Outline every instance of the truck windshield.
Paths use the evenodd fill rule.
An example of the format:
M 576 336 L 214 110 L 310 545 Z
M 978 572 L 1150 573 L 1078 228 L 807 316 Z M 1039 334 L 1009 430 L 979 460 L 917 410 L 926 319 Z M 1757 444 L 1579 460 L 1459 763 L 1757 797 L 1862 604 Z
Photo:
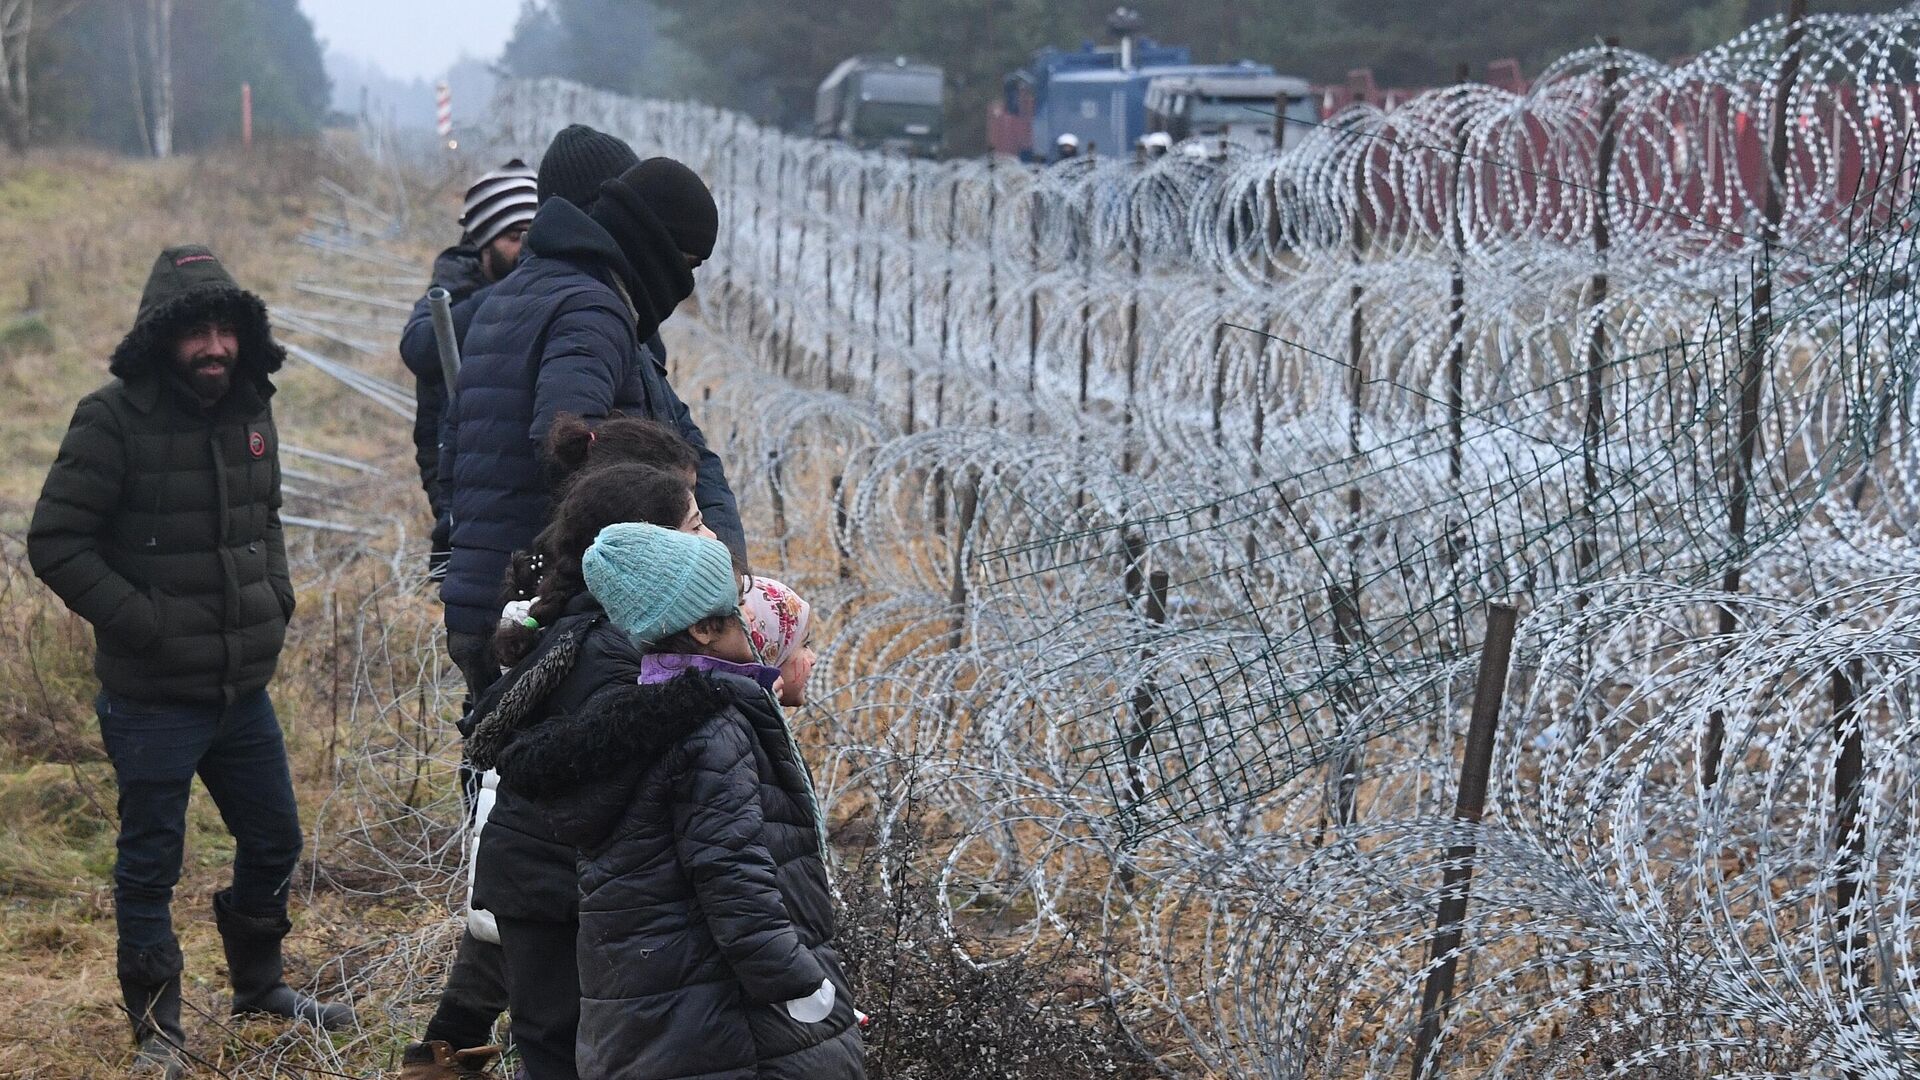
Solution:
M 1197 125 L 1228 125 L 1271 124 L 1274 110 L 1273 98 L 1216 98 L 1194 99 L 1191 108 L 1191 121 Z
M 939 75 L 928 72 L 873 71 L 863 75 L 860 84 L 860 99 L 864 102 L 885 103 L 939 107 L 942 101 L 942 81 Z
M 937 137 L 940 133 L 941 109 L 937 104 L 906 104 L 884 101 L 864 100 L 856 106 L 854 118 L 854 135 L 865 138 L 889 138 L 905 136 L 919 138 Z

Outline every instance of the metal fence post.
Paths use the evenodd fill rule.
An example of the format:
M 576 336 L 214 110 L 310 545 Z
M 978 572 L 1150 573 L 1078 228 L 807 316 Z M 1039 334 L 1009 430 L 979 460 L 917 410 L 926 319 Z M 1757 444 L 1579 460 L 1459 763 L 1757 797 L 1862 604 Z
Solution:
M 1728 499 L 1728 565 L 1722 577 L 1721 592 L 1731 595 L 1740 591 L 1760 420 L 1760 399 L 1773 329 L 1771 262 L 1784 207 L 1781 189 L 1789 161 L 1786 111 L 1800 65 L 1807 0 L 1790 0 L 1781 77 L 1774 89 L 1770 121 L 1769 158 L 1763 214 L 1761 264 L 1751 291 L 1752 335 L 1743 359 L 1739 383 L 1738 431 Z M 1717 709 L 1710 713 L 1701 753 L 1701 784 L 1710 789 L 1717 781 L 1725 738 L 1724 715 Z M 1738 628 L 1738 614 L 1730 601 L 1719 604 L 1719 633 L 1729 636 Z

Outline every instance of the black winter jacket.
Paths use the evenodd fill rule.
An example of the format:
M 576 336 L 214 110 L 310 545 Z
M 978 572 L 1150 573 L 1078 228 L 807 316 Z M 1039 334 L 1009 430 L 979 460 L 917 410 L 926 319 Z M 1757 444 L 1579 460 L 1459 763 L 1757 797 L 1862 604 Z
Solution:
M 275 670 L 294 602 L 280 518 L 281 482 L 269 376 L 284 360 L 284 352 L 271 338 L 265 306 L 257 297 L 236 287 L 202 249 L 186 248 L 184 269 L 163 255 L 147 285 L 139 318 L 109 360 L 113 381 L 80 400 L 34 511 L 27 542 L 33 572 L 96 630 L 95 671 L 107 691 L 140 701 L 222 706 L 267 685 Z M 171 350 L 180 330 L 218 315 L 234 322 L 240 349 L 230 392 L 209 411 L 170 369 Z
M 738 554 L 744 555 L 744 534 L 722 466 L 670 385 L 664 367 L 641 343 L 632 312 L 614 282 L 625 257 L 606 229 L 562 198 L 543 203 L 529 231 L 522 263 L 489 293 L 469 328 L 456 398 L 449 413 L 440 478 L 448 487 L 452 519 L 452 554 L 442 591 L 448 629 L 455 632 L 487 636 L 497 624 L 502 586 L 511 551 L 526 549 L 550 516 L 552 488 L 539 450 L 556 415 L 566 411 L 595 421 L 615 410 L 669 424 L 692 443 L 701 456 L 696 496 L 710 527 Z M 658 324 L 638 327 L 651 338 Z
M 550 813 L 558 835 L 580 849 L 580 922 L 578 952 L 582 999 L 578 1044 L 578 1071 L 605 1080 L 845 1080 L 864 1076 L 849 984 L 833 946 L 834 918 L 809 784 L 776 708 L 762 688 L 742 677 L 695 672 L 662 684 L 617 687 L 598 696 L 573 718 L 544 725 L 517 739 L 500 761 L 500 772 Z M 825 978 L 836 990 L 832 1011 L 819 1023 L 796 1022 L 780 1004 L 815 992 Z
M 608 621 L 596 599 L 584 592 L 569 604 L 564 615 L 543 632 L 536 648 L 489 689 L 474 711 L 469 750 L 477 767 L 493 767 L 500 752 L 523 735 L 546 723 L 572 718 L 594 694 L 615 686 L 637 684 L 641 655 L 628 636 Z M 506 917 L 531 921 L 574 922 L 578 913 L 578 881 L 574 847 L 557 837 L 542 811 L 504 776 L 496 789 L 496 801 L 480 838 L 474 894 L 475 905 Z
M 441 429 L 448 398 L 428 297 L 424 293 L 415 304 L 402 333 L 399 349 L 403 361 L 414 377 L 416 393 L 416 416 L 413 431 L 416 462 L 422 485 L 437 523 L 446 513 L 444 492 L 438 481 Z M 456 342 L 463 344 L 472 315 L 491 287 L 481 269 L 478 250 L 462 245 L 446 249 L 436 257 L 429 288 L 446 288 L 450 294 Z

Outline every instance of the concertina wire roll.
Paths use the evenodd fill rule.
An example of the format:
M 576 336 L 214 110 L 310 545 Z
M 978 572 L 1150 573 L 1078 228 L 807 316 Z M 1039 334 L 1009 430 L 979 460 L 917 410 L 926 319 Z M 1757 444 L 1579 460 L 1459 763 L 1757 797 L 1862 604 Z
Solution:
M 1391 111 L 1356 105 L 1272 153 L 1187 147 L 1151 161 L 1099 155 L 1038 168 L 1002 160 L 914 161 L 791 136 L 705 105 L 634 100 L 553 80 L 503 82 L 495 110 L 499 143 L 534 153 L 564 123 L 586 123 L 695 166 L 716 190 L 723 232 L 697 301 L 710 395 L 692 407 L 724 457 L 768 566 L 811 592 L 825 619 L 819 707 L 801 715 L 829 802 L 925 842 L 918 869 L 937 878 L 951 939 L 924 943 L 990 965 L 1040 937 L 1073 941 L 1129 1027 L 1172 1073 L 1254 1077 L 1408 1076 L 1450 846 L 1478 846 L 1454 996 L 1427 1067 L 1447 1076 L 1908 1076 L 1920 1069 L 1914 956 L 1920 761 L 1912 751 L 1920 595 L 1908 536 L 1920 511 L 1915 451 L 1914 169 L 1920 16 L 1772 19 L 1676 67 L 1615 47 L 1567 55 L 1521 95 L 1473 83 L 1430 91 Z M 1454 819 L 1456 778 L 1489 603 L 1522 611 L 1483 823 Z

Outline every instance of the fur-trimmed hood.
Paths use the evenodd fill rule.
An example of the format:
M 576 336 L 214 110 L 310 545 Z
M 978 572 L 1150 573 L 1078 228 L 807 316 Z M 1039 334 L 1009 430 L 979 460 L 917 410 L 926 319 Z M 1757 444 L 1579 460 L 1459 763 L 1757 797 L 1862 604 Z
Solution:
M 663 683 L 614 686 L 594 696 L 576 715 L 526 731 L 501 754 L 498 765 L 503 776 L 520 791 L 537 800 L 548 801 L 616 775 L 631 774 L 637 766 L 644 767 L 738 700 L 717 678 L 696 670 Z
M 487 770 L 495 767 L 499 753 L 523 726 L 540 714 L 553 690 L 573 671 L 582 643 L 598 621 L 593 618 L 571 620 L 571 625 L 557 626 L 541 637 L 534 650 L 487 690 L 471 713 L 471 729 L 465 732 L 468 759 L 476 769 Z
M 773 707 L 764 690 L 749 680 L 736 676 L 693 671 L 663 683 L 616 685 L 595 695 L 578 712 L 521 732 L 500 754 L 496 766 L 507 784 L 539 807 L 558 838 L 580 850 L 593 850 L 616 828 L 641 781 L 682 742 L 722 716 L 757 729 L 768 721 Z
M 127 382 L 167 371 L 176 337 L 184 330 L 211 318 L 223 317 L 233 321 L 239 346 L 235 373 L 253 382 L 265 395 L 271 392 L 269 376 L 282 367 L 286 350 L 273 340 L 266 305 L 258 296 L 239 287 L 207 248 L 195 244 L 165 249 L 156 260 L 144 290 L 134 325 L 109 357 L 109 373 Z

